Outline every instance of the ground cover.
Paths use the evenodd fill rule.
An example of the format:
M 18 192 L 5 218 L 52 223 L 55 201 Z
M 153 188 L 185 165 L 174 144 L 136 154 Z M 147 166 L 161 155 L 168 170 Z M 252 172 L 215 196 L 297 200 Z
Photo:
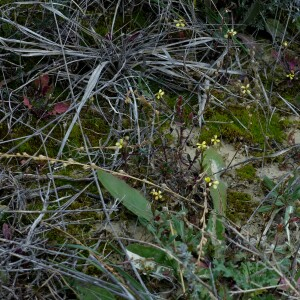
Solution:
M 299 111 L 299 44 L 297 40 L 300 24 L 298 1 L 264 1 L 242 1 L 238 5 L 224 1 L 98 1 L 1 1 L 0 32 L 1 75 L 0 80 L 0 256 L 0 296 L 5 299 L 298 299 L 300 295 L 299 248 L 300 193 L 299 154 L 300 134 Z

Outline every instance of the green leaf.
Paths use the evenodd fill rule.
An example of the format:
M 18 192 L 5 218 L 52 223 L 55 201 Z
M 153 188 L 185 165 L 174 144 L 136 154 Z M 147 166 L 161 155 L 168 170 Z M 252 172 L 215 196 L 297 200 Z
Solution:
M 294 190 L 291 196 L 291 200 L 294 201 L 298 199 L 300 199 L 300 186 L 296 188 L 295 191 Z
M 260 209 L 259 207 L 257 211 L 261 213 L 264 213 L 272 210 L 273 208 L 274 210 L 274 206 L 272 205 L 263 205 L 265 206 L 261 206 Z
M 145 246 L 137 243 L 135 244 L 130 244 L 127 248 L 127 253 L 130 257 L 132 261 L 137 269 L 146 269 L 151 270 L 151 275 L 155 277 L 159 274 L 158 278 L 163 278 L 165 273 L 168 273 L 168 276 L 173 277 L 174 272 L 178 272 L 178 263 L 174 259 L 170 258 L 168 254 L 164 251 L 150 246 Z
M 99 287 L 91 284 L 81 282 L 81 281 L 74 279 L 69 279 L 65 277 L 64 278 L 68 283 L 78 298 L 80 300 L 114 300 L 116 299 L 113 294 L 104 288 Z
M 221 155 L 212 147 L 211 147 L 204 152 L 204 158 L 202 163 L 205 170 L 210 177 L 214 180 L 218 180 L 219 182 L 217 189 L 210 187 L 210 193 L 213 200 L 213 205 L 216 213 L 220 215 L 225 216 L 227 201 L 227 186 L 225 182 L 221 178 L 221 171 L 225 168 L 225 164 Z
M 285 26 L 278 21 L 279 20 L 273 19 L 268 19 L 266 20 L 265 21 L 265 27 L 268 32 L 272 35 L 273 39 L 277 38 L 275 37 L 282 38 L 283 38 L 285 33 Z
M 214 210 L 219 214 L 225 216 L 226 212 L 227 200 L 227 186 L 223 181 L 219 180 L 219 184 L 216 190 L 212 187 L 210 187 L 210 194 L 213 200 L 213 202 Z
M 260 1 L 254 1 L 245 14 L 245 16 L 241 24 L 249 25 L 249 24 L 251 25 L 255 23 L 255 20 L 259 15 L 261 8 Z
M 279 195 L 277 191 L 278 190 L 273 188 L 276 186 L 275 182 L 270 179 L 269 177 L 265 176 L 263 178 L 263 183 L 267 188 L 269 191 L 273 190 L 271 194 L 274 197 L 278 197 Z
M 275 182 L 268 177 L 266 176 L 263 177 L 263 182 L 266 187 L 270 190 L 271 190 L 276 186 Z
M 153 220 L 153 216 L 150 203 L 135 189 L 129 186 L 128 184 L 114 176 L 102 170 L 98 170 L 98 179 L 113 197 L 121 201 L 124 206 L 129 210 L 139 217 L 143 218 L 150 222 Z
M 183 241 L 185 237 L 185 225 L 183 221 L 181 220 L 176 219 L 178 218 L 173 218 L 173 223 L 175 231 L 176 232 L 178 236 L 180 236 Z
M 126 249 L 142 257 L 147 258 L 152 258 L 155 262 L 165 266 L 172 267 L 173 269 L 175 262 L 175 261 L 168 256 L 165 252 L 159 249 L 150 246 L 146 246 L 136 243 L 134 244 L 130 244 Z
M 225 168 L 225 164 L 223 160 L 223 157 L 212 147 L 211 147 L 204 151 L 204 158 L 202 163 L 206 171 L 209 176 L 213 176 L 211 175 L 216 172 L 215 176 L 219 181 L 220 177 L 220 173 L 216 173 L 217 172 L 218 172 Z
M 225 164 L 221 155 L 217 152 L 215 148 L 211 147 L 204 152 L 204 158 L 202 163 L 205 171 L 212 180 L 216 180 L 220 181 L 216 189 L 212 187 L 209 188 L 210 194 L 212 198 L 213 202 L 213 207 L 215 212 L 210 215 L 208 223 L 208 232 L 210 232 L 212 236 L 212 243 L 215 247 L 215 257 L 222 259 L 224 258 L 225 244 L 224 239 L 225 241 L 224 235 L 225 229 L 222 218 L 224 216 L 226 216 L 227 196 L 227 185 L 221 178 L 221 171 L 225 169 Z
M 151 296 L 146 295 L 145 292 L 145 291 L 141 284 L 136 280 L 129 274 L 122 269 L 122 268 L 115 266 L 114 269 L 123 277 L 126 282 L 130 284 L 130 286 L 134 288 L 136 293 L 140 295 L 140 293 L 144 293 L 143 299 L 148 300 L 152 300 Z

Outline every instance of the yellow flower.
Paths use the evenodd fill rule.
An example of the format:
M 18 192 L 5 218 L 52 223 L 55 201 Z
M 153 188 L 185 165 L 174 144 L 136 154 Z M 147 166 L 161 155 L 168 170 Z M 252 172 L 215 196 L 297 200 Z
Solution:
M 150 193 L 156 201 L 161 200 L 162 202 L 163 198 L 162 193 L 160 190 L 156 191 L 157 190 L 153 189 L 152 190 Z
M 218 180 L 214 180 L 216 181 L 213 181 L 212 185 L 213 189 L 217 189 L 218 185 L 219 185 L 219 181 Z
M 182 19 L 178 19 L 180 20 L 174 20 L 175 24 L 176 22 L 176 27 L 185 27 L 185 21 Z
M 246 94 L 251 95 L 251 92 L 249 88 L 250 86 L 248 83 L 246 86 L 242 85 L 241 88 L 241 92 L 244 94 L 248 93 Z
M 236 30 L 235 32 L 234 29 L 229 29 L 231 30 L 228 30 L 226 34 L 223 36 L 226 38 L 231 38 L 237 34 Z
M 124 143 L 123 139 L 120 139 L 115 145 L 120 149 L 122 149 L 124 144 Z
M 220 141 L 217 136 L 218 135 L 214 135 L 214 138 L 211 139 L 211 143 L 212 141 L 213 145 L 218 145 L 216 144 L 220 143 Z
M 293 80 L 295 76 L 294 71 L 295 70 L 291 70 L 291 72 L 285 76 L 287 77 L 291 80 Z
M 213 189 L 217 189 L 218 185 L 219 185 L 219 181 L 217 180 L 212 181 L 210 177 L 205 177 L 204 179 L 206 183 L 207 183 L 209 187 L 212 187 Z
M 288 42 L 286 41 L 285 40 L 282 44 L 283 47 L 287 48 L 288 46 Z
M 211 178 L 209 177 L 205 177 L 204 179 L 206 183 L 210 183 L 211 182 Z
M 204 149 L 208 148 L 206 141 L 201 142 L 203 143 L 198 143 L 196 144 L 198 149 L 202 150 L 206 150 Z
M 158 89 L 160 90 L 156 93 L 156 98 L 159 99 L 161 99 L 165 93 L 162 89 Z

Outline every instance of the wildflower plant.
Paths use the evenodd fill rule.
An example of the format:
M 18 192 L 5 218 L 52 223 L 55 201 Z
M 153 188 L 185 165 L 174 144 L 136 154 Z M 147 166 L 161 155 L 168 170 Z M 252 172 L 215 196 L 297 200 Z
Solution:
M 152 196 L 154 200 L 159 201 L 157 200 L 163 201 L 163 196 L 161 191 L 160 190 L 152 189 L 152 191 L 150 193 Z
M 182 19 L 178 19 L 180 20 L 174 20 L 174 22 L 177 28 L 178 27 L 185 27 L 185 21 Z
M 219 181 L 217 180 L 213 180 L 209 177 L 205 177 L 204 180 L 208 186 L 208 187 L 212 187 L 213 189 L 217 189 L 219 184 Z
M 233 28 L 229 30 L 228 30 L 226 34 L 223 36 L 227 39 L 229 39 L 234 37 L 237 33 Z
M 218 144 L 219 142 L 220 144 L 220 138 L 219 140 L 217 135 L 213 135 L 215 136 L 211 139 L 211 142 L 214 146 Z
M 200 150 L 204 150 L 208 148 L 207 142 L 205 141 L 201 142 L 203 143 L 198 143 L 196 144 L 198 149 Z
M 294 70 L 291 70 L 289 74 L 288 74 L 285 76 L 291 80 L 293 80 L 295 76 Z
M 161 89 L 159 89 L 159 91 L 155 94 L 157 99 L 160 99 L 164 96 L 165 92 Z
M 246 94 L 251 95 L 250 84 L 245 84 L 247 85 L 243 85 L 242 84 L 241 89 L 242 94 Z
M 231 211 L 227 178 L 231 189 L 239 185 L 234 170 L 236 161 L 226 161 L 217 145 L 221 143 L 218 128 L 222 128 L 222 139 L 229 141 L 243 160 L 244 154 L 237 151 L 244 145 L 246 154 L 265 165 L 278 160 L 270 159 L 280 155 L 280 167 L 297 166 L 298 156 L 296 141 L 285 153 L 286 142 L 284 129 L 282 145 L 275 137 L 281 132 L 272 128 L 271 119 L 276 121 L 278 111 L 288 115 L 297 112 L 295 91 L 289 87 L 295 83 L 300 65 L 296 40 L 297 24 L 289 25 L 297 13 L 295 5 L 287 9 L 275 5 L 276 16 L 263 17 L 261 1 L 238 1 L 245 4 L 238 7 L 206 4 L 202 1 L 133 1 L 128 5 L 119 5 L 120 1 L 97 0 L 100 8 L 110 6 L 105 15 L 99 14 L 92 1 L 79 1 L 73 6 L 35 6 L 32 1 L 24 1 L 17 5 L 4 0 L 0 6 L 4 14 L 1 51 L 6 58 L 2 70 L 0 111 L 5 118 L 1 125 L 0 182 L 1 258 L 8 267 L 1 276 L 1 295 L 3 299 L 29 294 L 43 298 L 51 293 L 66 298 L 104 298 L 144 299 L 163 298 L 170 289 L 173 295 L 195 299 L 220 299 L 292 296 L 300 299 L 297 283 L 299 276 L 297 267 L 299 244 L 297 232 L 300 216 L 299 172 L 292 178 L 283 178 L 282 182 L 263 180 L 265 199 L 260 199 L 251 227 L 255 229 L 253 235 L 242 228 L 238 218 L 229 223 Z M 257 41 L 251 27 L 260 21 L 272 37 L 272 43 Z M 235 201 L 234 214 L 250 205 L 239 196 Z M 280 94 L 292 102 L 285 109 L 283 102 L 271 97 Z M 127 251 L 139 255 L 141 269 Z M 244 98 L 242 105 L 234 101 L 236 93 Z M 30 288 L 32 280 L 41 284 L 38 290 Z M 13 72 L 12 67 L 17 61 L 21 72 Z M 241 26 L 244 34 L 238 34 L 234 24 Z M 94 242 L 100 231 L 106 238 Z M 68 72 L 63 72 L 66 63 L 65 52 L 68 57 Z M 274 55 L 276 63 L 270 64 L 269 55 Z M 114 229 L 120 223 L 120 230 L 104 230 L 109 227 Z M 280 86 L 273 81 L 281 75 Z M 153 271 L 151 260 L 159 267 Z M 233 136 L 241 136 L 240 147 L 237 140 Z M 24 19 L 29 9 L 34 13 Z M 266 149 L 266 153 L 258 153 L 257 149 Z M 194 141 L 195 134 L 199 134 L 201 139 Z M 261 185 L 253 185 L 254 193 Z M 190 154 L 193 143 L 195 155 Z M 254 222 L 263 219 L 255 228 Z M 235 117 L 232 126 L 229 117 Z M 18 272 L 14 271 L 17 259 Z M 15 251 L 19 244 L 22 251 Z M 245 78 L 253 78 L 253 84 Z
M 119 140 L 115 145 L 118 147 L 116 148 L 122 149 L 124 146 L 124 140 L 123 139 L 119 139 Z

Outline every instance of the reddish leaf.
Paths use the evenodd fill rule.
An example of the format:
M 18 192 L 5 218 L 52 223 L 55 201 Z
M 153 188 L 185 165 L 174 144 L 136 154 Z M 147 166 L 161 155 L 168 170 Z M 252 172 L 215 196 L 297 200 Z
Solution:
M 24 96 L 23 101 L 24 105 L 27 107 L 29 108 L 27 109 L 32 109 L 32 106 L 28 98 Z
M 280 287 L 278 287 L 282 290 L 286 291 L 290 289 L 289 285 L 287 283 L 286 279 L 282 277 L 280 279 L 280 283 L 282 286 Z M 297 288 L 300 287 L 300 278 L 298 278 L 296 284 L 297 284 Z
M 296 144 L 295 137 L 295 130 L 293 129 L 288 135 L 287 141 L 289 145 L 294 145 Z
M 28 162 L 28 160 L 22 159 L 20 162 L 22 167 L 24 165 Z
M 52 86 L 46 86 L 42 88 L 41 93 L 44 97 L 49 91 L 50 91 L 51 87 Z
M 44 96 L 48 93 L 51 88 L 51 85 L 48 83 L 50 82 L 49 75 L 47 74 L 46 74 L 39 76 L 34 82 L 34 84 L 36 88 L 39 92 L 40 94 Z
M 290 219 L 289 222 L 290 223 L 296 222 L 295 223 L 300 221 L 300 218 L 298 217 L 294 217 Z
M 5 239 L 10 240 L 12 239 L 12 231 L 8 224 L 6 223 L 4 223 L 2 229 L 3 235 Z
M 105 40 L 106 39 L 111 41 L 112 39 L 112 35 L 109 33 L 108 32 L 105 36 Z
M 131 42 L 138 38 L 141 38 L 143 35 L 141 31 L 138 31 L 134 33 L 128 38 L 128 42 Z
M 45 75 L 41 75 L 34 81 L 34 85 L 35 85 L 37 89 L 42 89 L 47 86 L 49 86 L 49 75 L 47 74 L 43 74 Z
M 179 33 L 179 38 L 182 39 L 186 39 L 186 35 L 185 32 L 181 31 Z
M 61 102 L 55 104 L 53 109 L 49 114 L 55 115 L 57 114 L 61 114 L 67 111 L 69 107 L 69 104 Z
M 279 57 L 279 53 L 276 51 L 272 49 L 271 52 L 272 57 L 276 59 Z

